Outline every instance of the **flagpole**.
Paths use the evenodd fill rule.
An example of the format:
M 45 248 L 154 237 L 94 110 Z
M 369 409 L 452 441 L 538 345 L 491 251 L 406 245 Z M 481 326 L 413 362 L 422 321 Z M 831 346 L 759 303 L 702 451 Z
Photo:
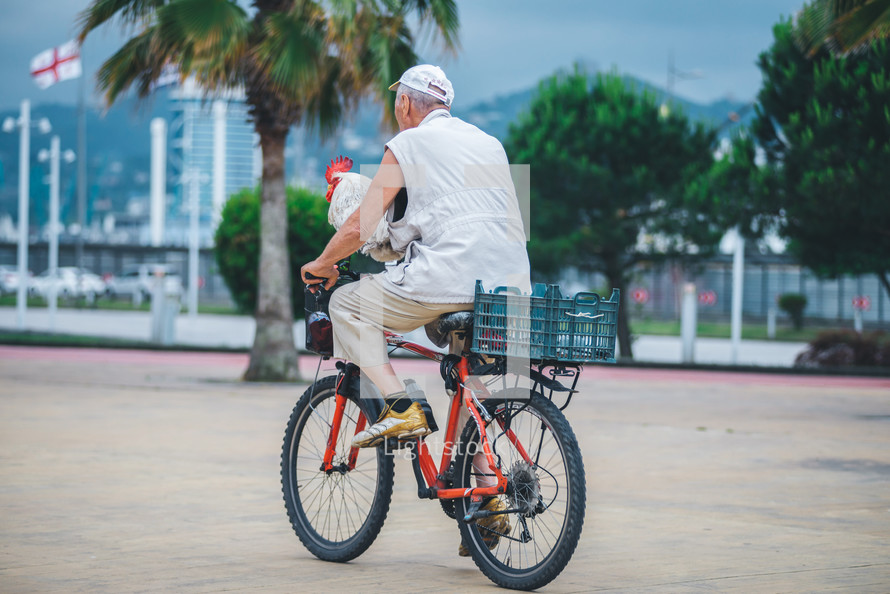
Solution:
M 86 125 L 85 102 L 86 73 L 82 72 L 80 79 L 80 89 L 78 103 L 78 147 L 77 151 L 78 159 L 77 185 L 78 221 L 80 228 L 76 241 L 76 261 L 78 267 L 84 268 L 84 235 L 86 228 L 87 155 L 86 146 Z M 83 59 L 83 47 L 80 48 L 81 64 Z

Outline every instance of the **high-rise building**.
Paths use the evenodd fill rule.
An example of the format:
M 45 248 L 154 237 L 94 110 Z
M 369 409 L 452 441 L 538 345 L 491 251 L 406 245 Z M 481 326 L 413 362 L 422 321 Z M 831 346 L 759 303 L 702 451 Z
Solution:
M 249 119 L 244 93 L 238 90 L 212 95 L 205 92 L 191 78 L 170 94 L 171 107 L 176 115 L 169 128 L 172 198 L 167 205 L 165 232 L 165 243 L 183 245 L 188 243 L 193 192 L 197 194 L 199 214 L 199 236 L 201 245 L 210 245 L 221 209 L 228 197 L 242 189 L 255 187 L 261 175 L 261 160 L 258 138 Z

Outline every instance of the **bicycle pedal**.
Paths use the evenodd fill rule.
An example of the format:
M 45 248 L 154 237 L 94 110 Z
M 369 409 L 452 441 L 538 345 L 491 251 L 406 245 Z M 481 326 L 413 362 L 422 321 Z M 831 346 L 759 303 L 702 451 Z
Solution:
M 466 523 L 476 522 L 477 515 L 482 504 L 481 497 L 478 501 L 472 500 L 466 514 L 462 520 Z

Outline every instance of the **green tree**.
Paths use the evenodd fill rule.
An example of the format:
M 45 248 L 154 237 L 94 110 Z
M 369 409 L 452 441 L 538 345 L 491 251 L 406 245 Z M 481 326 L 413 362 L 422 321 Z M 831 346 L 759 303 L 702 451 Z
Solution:
M 756 141 L 749 130 L 742 129 L 725 144 L 707 173 L 691 179 L 686 185 L 686 199 L 688 206 L 698 212 L 707 213 L 714 232 L 721 233 L 727 229 L 734 228 L 746 238 L 755 239 L 760 238 L 768 231 L 775 231 L 777 218 L 764 205 L 764 198 L 776 190 L 776 179 L 771 169 L 758 164 L 758 153 Z
M 411 23 L 425 27 L 452 49 L 455 45 L 458 22 L 455 0 L 340 0 L 328 2 L 305 0 L 253 0 L 250 14 L 234 0 L 93 0 L 80 19 L 80 40 L 105 23 L 116 19 L 133 37 L 102 65 L 97 78 L 109 104 L 134 85 L 142 97 L 148 95 L 166 64 L 176 65 L 184 77 L 191 75 L 208 91 L 242 86 L 262 151 L 262 205 L 255 337 L 245 380 L 293 380 L 298 378 L 297 352 L 294 346 L 289 255 L 287 251 L 287 224 L 284 177 L 284 147 L 289 128 L 304 121 L 330 134 L 347 111 L 369 92 L 377 95 L 392 113 L 385 87 L 416 61 Z
M 875 39 L 887 38 L 890 34 L 890 0 L 814 0 L 802 8 L 798 14 L 793 31 L 795 40 L 800 48 L 809 55 L 816 55 L 823 46 L 836 53 L 843 54 L 864 49 Z
M 707 171 L 713 160 L 714 132 L 699 124 L 692 124 L 679 110 L 661 111 L 653 93 L 638 93 L 616 74 L 599 74 L 593 79 L 576 68 L 573 72 L 557 75 L 542 82 L 528 110 L 511 126 L 506 146 L 512 162 L 531 164 L 531 235 L 529 248 L 533 271 L 553 278 L 564 267 L 575 266 L 583 270 L 603 272 L 612 286 L 621 289 L 618 335 L 622 356 L 633 357 L 627 318 L 626 289 L 631 269 L 638 261 L 694 253 L 706 253 L 718 243 L 720 235 L 705 215 L 686 207 L 685 183 Z
M 822 276 L 875 273 L 890 294 L 890 203 L 887 199 L 887 189 L 890 185 L 890 87 L 890 53 L 886 42 L 876 41 L 869 50 L 836 58 L 824 47 L 810 60 L 793 41 L 791 22 L 780 22 L 774 29 L 775 42 L 758 60 L 765 81 L 758 97 L 757 115 L 752 125 L 776 182 L 775 190 L 767 194 L 761 208 L 778 216 L 782 233 L 789 241 L 789 248 L 802 264 Z

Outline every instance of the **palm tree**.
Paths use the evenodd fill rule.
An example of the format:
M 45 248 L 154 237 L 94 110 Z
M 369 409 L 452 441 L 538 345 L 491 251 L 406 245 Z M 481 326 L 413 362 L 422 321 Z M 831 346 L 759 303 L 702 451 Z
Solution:
M 80 41 L 104 23 L 115 20 L 134 35 L 100 67 L 98 84 L 109 104 L 134 85 L 142 98 L 148 95 L 165 66 L 176 65 L 183 77 L 192 76 L 209 92 L 242 86 L 263 154 L 261 240 L 255 338 L 245 380 L 288 381 L 298 379 L 297 353 L 294 344 L 285 201 L 284 164 L 285 141 L 291 127 L 302 122 L 329 134 L 360 98 L 371 93 L 384 100 L 387 86 L 417 60 L 411 23 L 452 51 L 457 47 L 458 16 L 454 0 L 253 0 L 248 11 L 233 0 L 94 0 L 80 16 Z M 385 100 L 384 118 L 392 121 L 390 101 Z
M 805 6 L 796 16 L 794 28 L 795 40 L 800 48 L 811 56 L 824 46 L 833 52 L 841 55 L 866 48 L 873 39 L 890 37 L 890 0 L 815 0 Z

